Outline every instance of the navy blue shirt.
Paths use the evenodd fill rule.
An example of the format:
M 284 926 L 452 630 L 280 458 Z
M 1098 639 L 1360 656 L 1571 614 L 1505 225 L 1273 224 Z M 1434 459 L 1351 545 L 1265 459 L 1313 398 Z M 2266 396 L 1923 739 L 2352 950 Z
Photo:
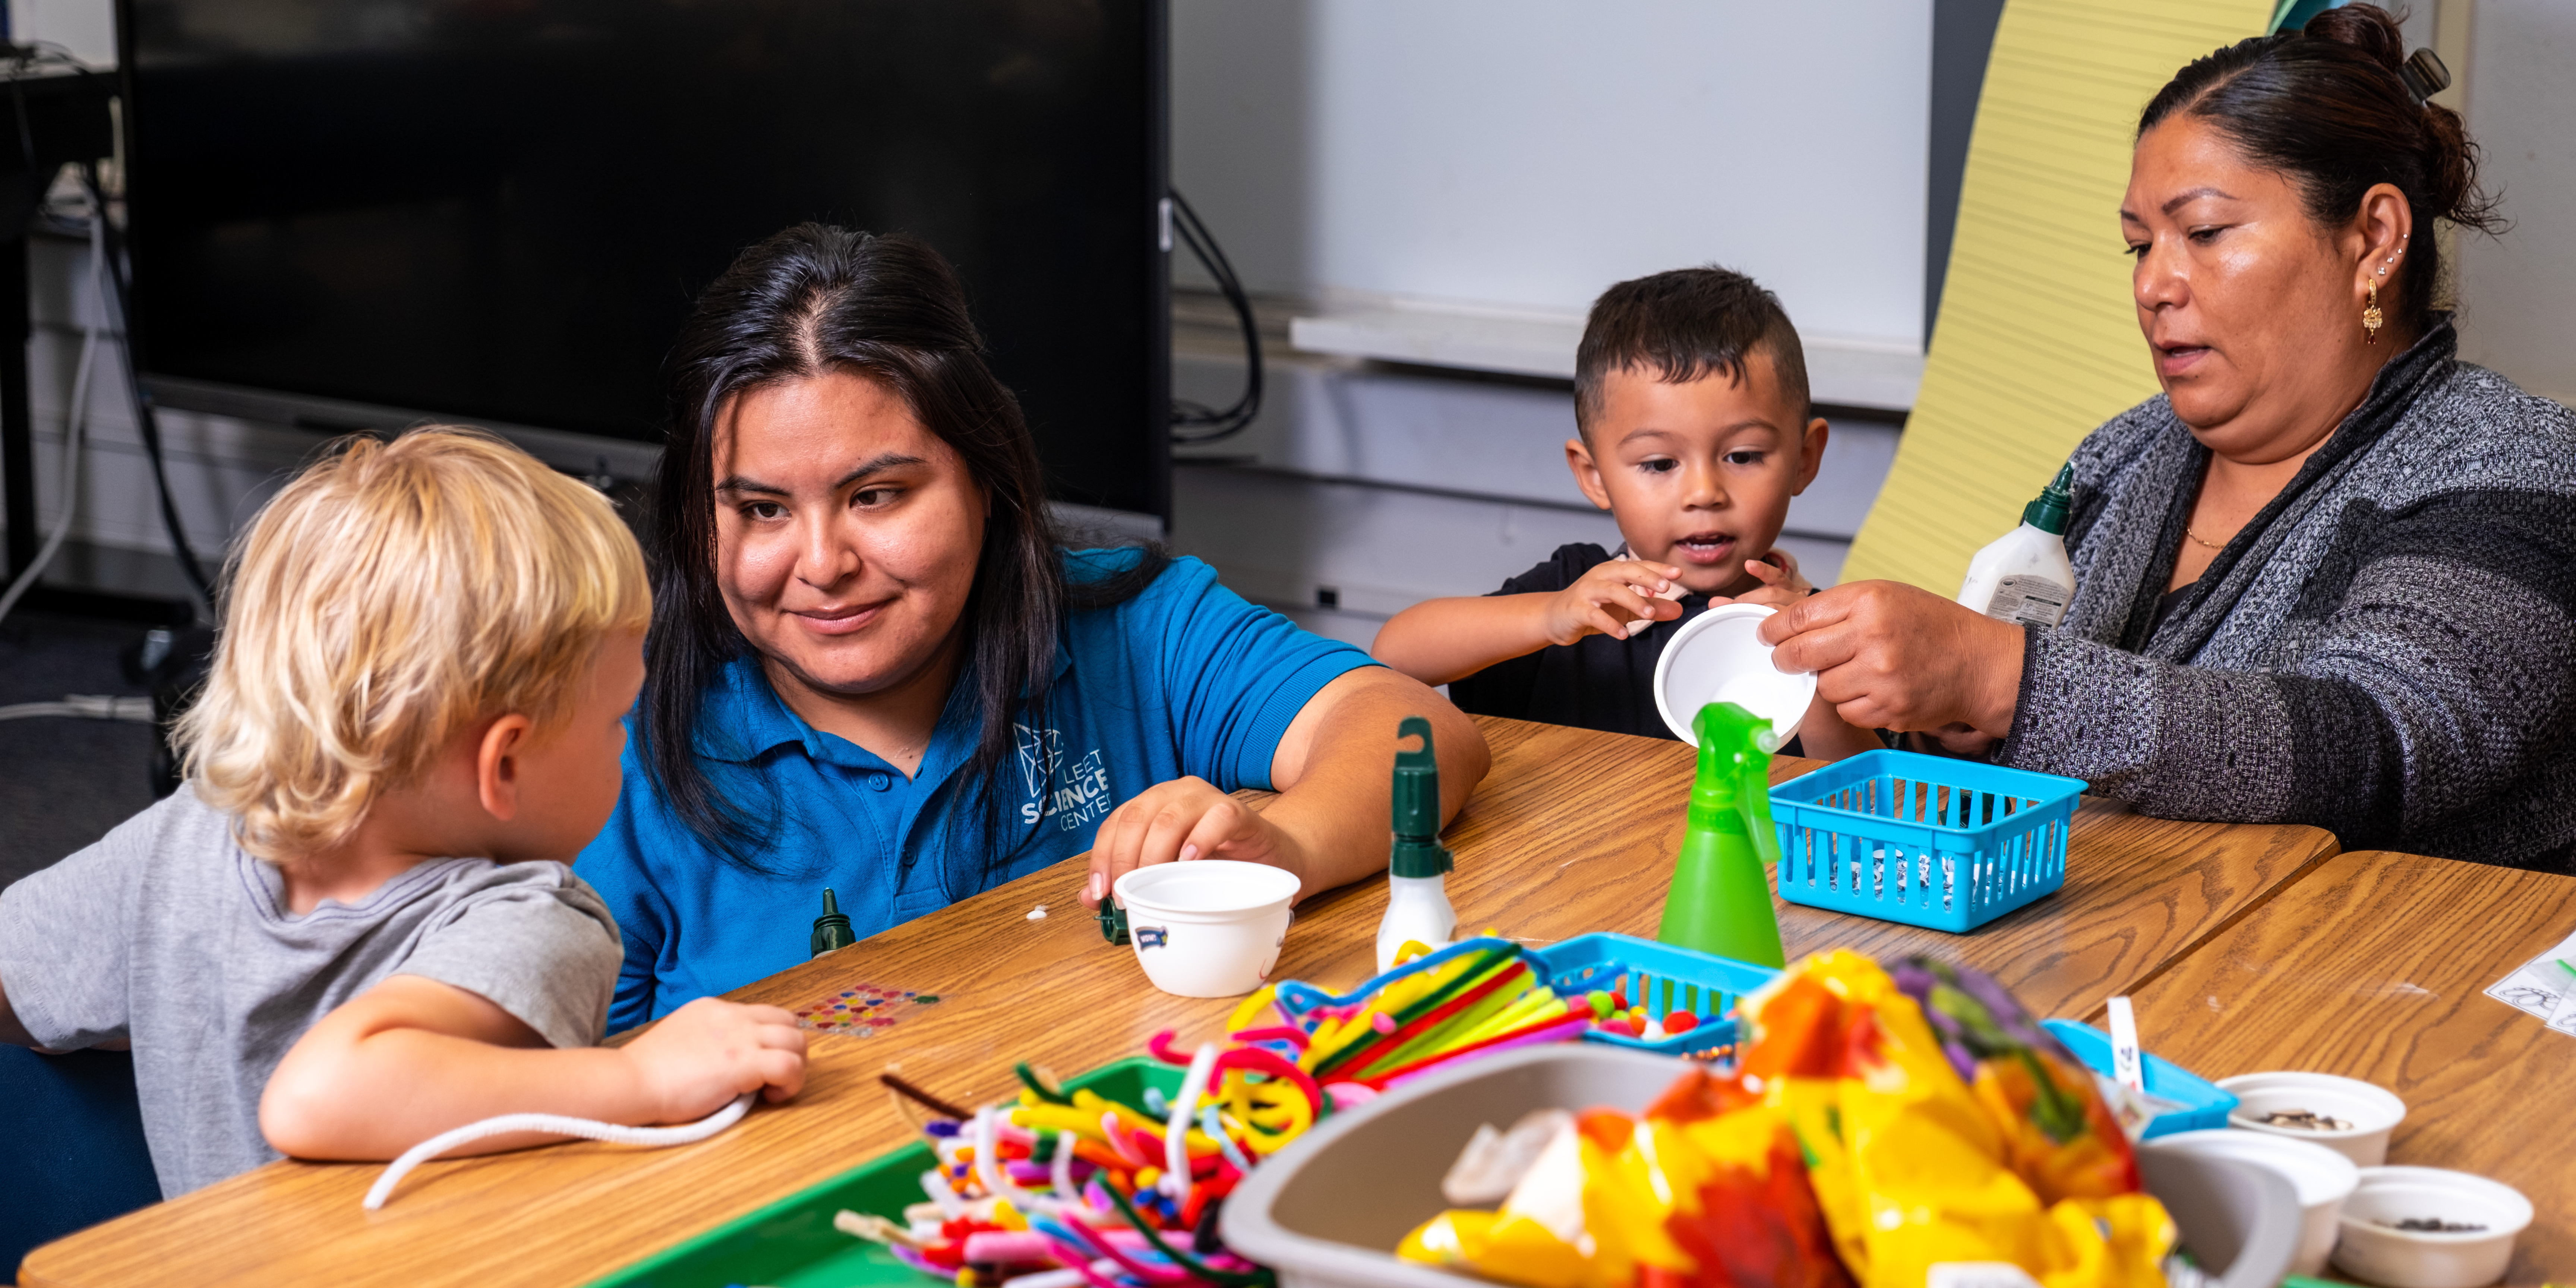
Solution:
M 1570 645 L 1552 645 L 1496 664 L 1449 684 L 1449 698 L 1461 711 L 1656 738 L 1672 738 L 1653 697 L 1652 682 L 1663 649 L 1685 624 L 1707 609 L 1708 597 L 1694 593 L 1680 599 L 1680 617 L 1656 623 L 1633 638 L 1591 634 Z M 1576 543 L 1559 547 L 1547 560 L 1508 580 L 1491 596 L 1561 592 L 1601 563 L 1628 556 L 1625 547 L 1615 554 L 1594 543 Z
M 626 951 L 608 1027 L 613 1031 L 643 1023 L 697 997 L 725 992 L 807 960 L 810 929 L 828 885 L 861 939 L 1090 848 L 1100 820 L 1116 805 L 1161 782 L 1196 775 L 1225 790 L 1270 787 L 1271 762 L 1289 724 L 1322 686 L 1371 660 L 1358 649 L 1314 636 L 1225 589 L 1205 563 L 1180 557 L 1132 600 L 1070 618 L 1061 634 L 1044 728 L 1014 725 L 1016 753 L 995 770 L 1003 827 L 997 838 L 965 772 L 980 735 L 970 686 L 956 686 L 913 778 L 846 739 L 814 729 L 784 705 L 753 658 L 734 661 L 705 696 L 697 730 L 700 761 L 715 785 L 755 816 L 773 819 L 758 873 L 726 861 L 670 810 L 629 740 L 618 809 L 574 866 L 614 912 Z M 1067 576 L 1081 582 L 1133 564 L 1134 550 L 1067 552 Z

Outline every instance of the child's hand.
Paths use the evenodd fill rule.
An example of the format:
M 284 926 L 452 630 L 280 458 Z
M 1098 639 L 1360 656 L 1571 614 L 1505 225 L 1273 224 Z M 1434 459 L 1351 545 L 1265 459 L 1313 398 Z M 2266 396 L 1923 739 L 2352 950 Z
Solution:
M 687 1122 L 706 1116 L 744 1092 L 763 1089 L 771 1102 L 785 1101 L 801 1090 L 806 1068 L 806 1039 L 791 1013 L 779 1007 L 740 1004 L 702 997 L 682 1006 L 621 1049 L 635 1064 L 647 1091 L 647 1103 L 657 1107 L 652 1122 Z
M 1829 761 L 1836 761 L 1868 751 L 1880 749 L 1883 744 L 1874 732 L 1851 724 L 1843 719 L 1834 705 L 1819 691 L 1812 699 L 1808 710 L 1800 722 L 1797 735 L 1801 753 L 1806 757 Z
M 1746 571 L 1764 584 L 1730 601 L 1711 601 L 1761 604 L 1784 607 L 1808 596 L 1814 589 L 1798 570 L 1797 561 L 1789 551 L 1775 548 L 1766 558 L 1746 561 Z
M 1970 759 L 1983 759 L 1999 739 L 1963 722 L 1955 722 L 1916 735 L 1938 747 L 1941 753 L 1952 757 Z
M 1612 560 L 1595 566 L 1572 585 L 1550 598 L 1545 617 L 1545 636 L 1554 645 L 1570 645 L 1591 633 L 1631 638 L 1656 622 L 1675 619 L 1682 613 L 1677 601 L 1685 592 L 1679 582 L 1681 568 L 1635 560 Z

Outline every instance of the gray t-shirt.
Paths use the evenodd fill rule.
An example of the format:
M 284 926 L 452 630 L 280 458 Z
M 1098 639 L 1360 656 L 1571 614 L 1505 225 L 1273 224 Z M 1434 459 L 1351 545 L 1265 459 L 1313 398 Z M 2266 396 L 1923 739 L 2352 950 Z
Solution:
M 239 848 L 229 819 L 182 788 L 89 847 L 0 891 L 0 987 L 29 1033 L 47 1048 L 70 1049 L 130 1038 L 146 1135 L 165 1198 L 177 1196 L 279 1157 L 261 1133 L 257 1115 L 264 1086 L 284 1054 L 323 1015 L 395 973 L 425 977 L 487 997 L 558 1047 L 590 1046 L 602 1036 L 623 950 L 613 919 L 595 892 L 560 863 L 446 859 L 413 866 L 352 906 L 327 900 L 300 917 L 286 910 L 282 874 Z

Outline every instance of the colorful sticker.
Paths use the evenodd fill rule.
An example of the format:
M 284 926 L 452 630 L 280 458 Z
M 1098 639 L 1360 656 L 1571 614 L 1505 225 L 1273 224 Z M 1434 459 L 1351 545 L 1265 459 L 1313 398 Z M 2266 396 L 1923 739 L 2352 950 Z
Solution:
M 1167 946 L 1167 928 L 1146 926 L 1133 927 L 1133 940 L 1139 948 L 1155 948 Z
M 913 1007 L 937 1004 L 941 999 L 936 995 L 863 984 L 829 995 L 794 1012 L 800 1027 L 815 1031 L 868 1038 L 896 1024 Z

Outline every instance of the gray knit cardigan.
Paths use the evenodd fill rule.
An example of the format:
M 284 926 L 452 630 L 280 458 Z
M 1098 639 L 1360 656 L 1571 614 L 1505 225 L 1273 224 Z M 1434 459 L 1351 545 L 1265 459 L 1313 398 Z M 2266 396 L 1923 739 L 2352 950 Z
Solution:
M 2154 622 L 2208 456 L 2159 395 L 2096 429 L 2073 454 L 2075 505 L 2066 537 L 2079 585 L 2061 626 L 2031 630 L 2013 730 L 1996 757 L 2008 764 L 2074 776 L 2152 816 L 2194 820 L 2309 823 L 2332 830 L 2347 849 L 2382 848 L 2569 873 L 2576 818 L 2576 413 L 2457 358 L 2448 315 L 2437 326 L 2380 372 L 2366 398 L 2275 500 L 2235 537 L 2160 624 Z

